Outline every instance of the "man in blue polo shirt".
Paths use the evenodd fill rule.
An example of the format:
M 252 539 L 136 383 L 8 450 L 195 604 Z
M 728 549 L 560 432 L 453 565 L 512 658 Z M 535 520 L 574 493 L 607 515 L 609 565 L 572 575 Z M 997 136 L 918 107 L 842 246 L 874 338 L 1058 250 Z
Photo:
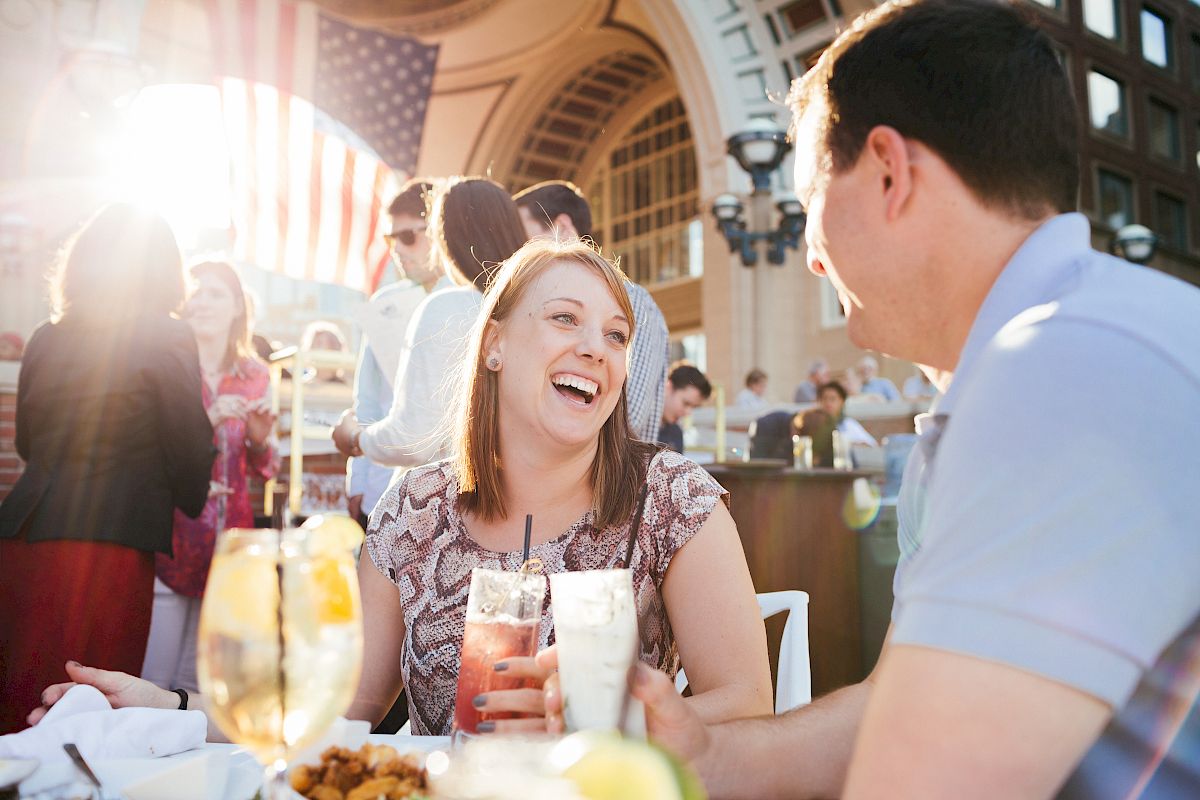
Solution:
M 1009 4 L 990 0 L 910 0 L 886 4 L 863 17 L 835 41 L 789 97 L 797 130 L 796 190 L 807 210 L 808 266 L 831 280 L 846 310 L 848 334 L 857 345 L 932 367 L 944 397 L 918 421 L 919 440 L 904 476 L 899 509 L 902 558 L 896 576 L 892 628 L 873 676 L 781 717 L 703 727 L 660 672 L 642 671 L 635 691 L 646 703 L 650 734 L 694 762 L 715 797 L 1200 798 L 1200 534 L 1195 501 L 1200 469 L 1200 291 L 1179 281 L 1091 250 L 1088 219 L 1077 213 L 1078 135 L 1073 97 L 1052 43 Z

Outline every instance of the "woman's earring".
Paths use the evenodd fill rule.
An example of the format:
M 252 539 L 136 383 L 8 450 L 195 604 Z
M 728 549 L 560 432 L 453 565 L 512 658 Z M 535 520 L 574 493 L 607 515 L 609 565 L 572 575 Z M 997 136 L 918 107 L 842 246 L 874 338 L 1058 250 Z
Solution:
M 487 358 L 486 363 L 487 368 L 492 371 L 498 371 L 501 365 L 499 357 L 493 354 Z

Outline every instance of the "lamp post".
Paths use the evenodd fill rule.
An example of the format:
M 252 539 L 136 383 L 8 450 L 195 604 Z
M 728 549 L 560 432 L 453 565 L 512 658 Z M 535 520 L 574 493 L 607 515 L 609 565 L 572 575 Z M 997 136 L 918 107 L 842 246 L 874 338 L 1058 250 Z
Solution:
M 751 119 L 746 129 L 726 139 L 727 152 L 751 178 L 752 188 L 748 208 L 735 194 L 722 194 L 715 198 L 712 209 L 718 229 L 727 241 L 731 253 L 737 253 L 744 267 L 752 268 L 758 264 L 760 253 L 765 253 L 767 262 L 776 266 L 784 264 L 787 248 L 798 249 L 805 219 L 798 199 L 790 192 L 771 193 L 771 174 L 776 171 L 791 148 L 785 131 L 769 119 Z M 769 332 L 772 282 L 761 268 L 753 274 L 753 307 L 743 323 L 743 331 L 752 344 L 751 365 L 762 367 L 772 362 L 769 352 L 773 344 Z M 779 221 L 773 225 L 772 204 L 778 213 Z
M 1153 258 L 1160 238 L 1151 230 L 1145 226 L 1138 224 L 1130 224 L 1122 227 L 1114 235 L 1110 244 L 1110 251 L 1114 254 L 1136 264 L 1146 264 Z

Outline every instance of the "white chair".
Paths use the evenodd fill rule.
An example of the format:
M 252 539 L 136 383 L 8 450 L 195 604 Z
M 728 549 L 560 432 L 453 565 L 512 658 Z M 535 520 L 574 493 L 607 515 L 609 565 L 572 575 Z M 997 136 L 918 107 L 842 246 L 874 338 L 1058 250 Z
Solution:
M 789 612 L 781 640 L 775 701 L 775 714 L 781 714 L 791 709 L 811 702 L 811 678 L 808 636 L 808 593 L 796 590 L 757 594 L 763 620 L 785 611 Z M 689 683 L 681 668 L 676 677 L 676 687 L 681 693 Z

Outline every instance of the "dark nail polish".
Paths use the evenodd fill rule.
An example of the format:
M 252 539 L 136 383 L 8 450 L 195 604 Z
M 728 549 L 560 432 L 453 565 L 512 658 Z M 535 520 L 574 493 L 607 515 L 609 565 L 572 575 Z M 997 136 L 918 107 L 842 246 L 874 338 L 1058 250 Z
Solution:
M 481 734 L 494 732 L 495 728 L 495 723 L 490 721 L 484 721 L 477 724 L 477 733 L 481 733 Z
M 502 661 L 500 662 L 496 662 L 493 666 L 494 671 L 500 672 L 505 671 L 509 668 L 509 663 Z
M 484 693 L 475 697 L 472 702 L 473 706 L 477 708 L 481 708 L 485 706 L 487 702 L 487 697 Z

